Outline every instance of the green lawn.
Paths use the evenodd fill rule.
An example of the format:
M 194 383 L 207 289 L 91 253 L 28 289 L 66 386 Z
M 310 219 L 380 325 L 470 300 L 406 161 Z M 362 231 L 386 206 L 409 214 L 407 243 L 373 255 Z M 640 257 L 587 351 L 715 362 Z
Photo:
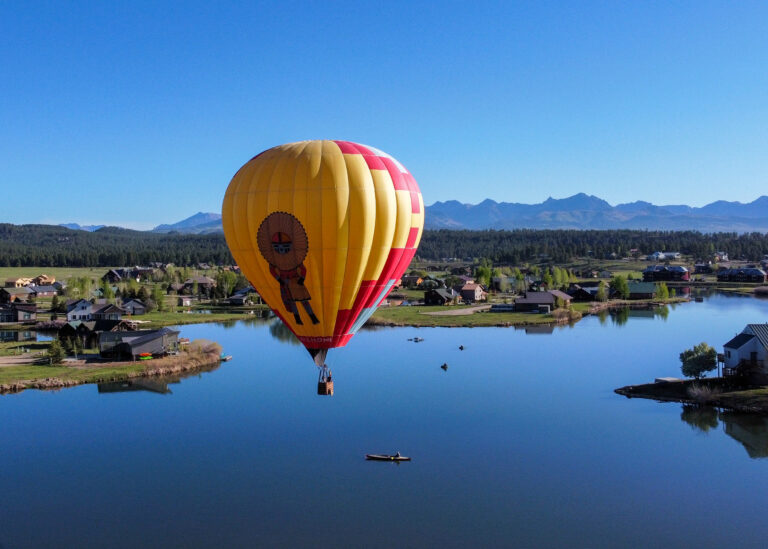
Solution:
M 30 353 L 33 353 L 47 350 L 50 342 L 46 341 L 38 342 L 26 341 L 28 342 L 17 342 L 0 342 L 0 356 L 15 356 L 24 354 L 21 349 L 28 349 Z
M 472 327 L 511 325 L 550 324 L 557 322 L 553 314 L 542 314 L 511 312 L 496 313 L 484 312 L 479 312 L 469 315 L 433 315 L 421 314 L 428 312 L 446 312 L 452 309 L 464 308 L 464 306 L 451 307 L 433 306 L 412 306 L 408 307 L 385 307 L 378 309 L 369 322 L 373 324 L 387 325 L 385 324 L 435 327 L 442 326 L 451 327 L 455 326 Z

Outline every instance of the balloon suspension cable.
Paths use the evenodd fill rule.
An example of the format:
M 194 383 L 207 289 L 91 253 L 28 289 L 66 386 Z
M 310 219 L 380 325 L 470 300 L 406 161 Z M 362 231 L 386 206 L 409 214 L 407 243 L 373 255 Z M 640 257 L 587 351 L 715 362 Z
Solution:
M 331 381 L 332 377 L 332 373 L 325 363 L 326 356 L 327 358 L 328 349 L 308 349 L 309 352 L 320 371 L 319 374 L 319 381 L 324 382 Z

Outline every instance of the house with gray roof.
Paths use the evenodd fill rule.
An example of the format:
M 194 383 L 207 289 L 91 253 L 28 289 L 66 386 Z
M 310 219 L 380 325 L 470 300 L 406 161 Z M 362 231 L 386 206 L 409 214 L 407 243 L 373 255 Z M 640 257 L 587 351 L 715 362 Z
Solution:
M 10 303 L 18 301 L 26 302 L 32 297 L 34 296 L 33 291 L 29 287 L 25 286 L 23 287 L 8 287 L 0 288 L 0 303 Z
M 524 296 L 517 298 L 514 303 L 516 312 L 533 312 L 548 313 L 556 309 L 558 305 L 558 299 L 567 307 L 571 304 L 572 296 L 558 290 L 553 290 L 549 291 L 527 291 Z
M 52 297 L 58 293 L 58 289 L 51 285 L 31 285 L 27 287 L 32 291 L 32 292 L 35 297 Z
M 103 332 L 99 336 L 99 350 L 102 357 L 136 359 L 140 356 L 148 353 L 153 356 L 162 356 L 178 349 L 178 339 L 179 331 L 165 327 L 158 330 L 148 330 Z
M 743 331 L 724 344 L 723 360 L 724 368 L 724 375 L 731 375 L 739 373 L 761 374 L 768 377 L 766 366 L 768 359 L 768 323 L 762 324 L 748 324 Z

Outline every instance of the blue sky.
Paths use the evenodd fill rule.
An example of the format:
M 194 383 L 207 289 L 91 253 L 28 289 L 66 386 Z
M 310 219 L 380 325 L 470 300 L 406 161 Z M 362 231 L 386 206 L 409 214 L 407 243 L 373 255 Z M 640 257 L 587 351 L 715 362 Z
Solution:
M 370 144 L 393 155 L 409 168 L 421 186 L 427 205 L 439 200 L 536 202 L 581 192 L 598 195 L 613 204 L 641 199 L 657 203 L 686 203 L 699 206 L 718 199 L 751 201 L 768 190 L 768 4 L 756 2 L 273 2 L 9 2 L 0 2 L 0 186 L 15 198 L 2 200 L 0 223 L 106 223 L 141 228 L 179 220 L 199 211 L 217 211 L 233 172 L 256 153 L 281 143 L 314 138 L 344 139 Z

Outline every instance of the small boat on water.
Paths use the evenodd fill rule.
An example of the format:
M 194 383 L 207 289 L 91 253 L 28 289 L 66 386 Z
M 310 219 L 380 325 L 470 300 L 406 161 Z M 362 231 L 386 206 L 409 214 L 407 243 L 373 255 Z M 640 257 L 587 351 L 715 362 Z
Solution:
M 220 360 L 224 362 L 228 361 L 232 359 L 232 355 L 226 355 L 222 353 L 220 359 Z
M 366 460 L 381 461 L 394 461 L 398 462 L 403 461 L 411 461 L 411 457 L 402 456 L 398 453 L 394 455 L 367 454 L 365 455 Z

